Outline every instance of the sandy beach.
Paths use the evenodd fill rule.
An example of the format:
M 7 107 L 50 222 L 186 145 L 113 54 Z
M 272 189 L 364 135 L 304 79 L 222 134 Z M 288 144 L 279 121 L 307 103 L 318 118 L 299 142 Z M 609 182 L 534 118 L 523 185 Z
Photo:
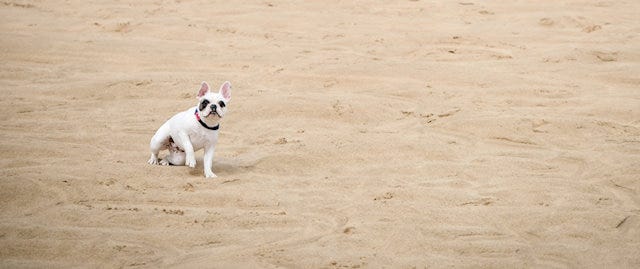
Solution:
M 26 1 L 0 1 L 0 268 L 640 268 L 640 1 L 299 1 Z M 202 80 L 216 88 L 227 79 L 234 85 L 228 115 L 222 120 L 214 165 L 215 179 L 204 179 L 201 150 L 196 153 L 197 167 L 148 165 L 150 139 L 161 124 L 175 114 L 197 104 L 195 97 Z

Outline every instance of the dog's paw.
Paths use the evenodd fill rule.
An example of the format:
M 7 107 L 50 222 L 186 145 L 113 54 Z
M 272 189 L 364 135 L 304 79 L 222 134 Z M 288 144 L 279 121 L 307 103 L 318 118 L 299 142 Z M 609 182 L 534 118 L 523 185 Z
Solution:
M 165 166 L 172 165 L 165 159 L 163 159 L 159 161 L 159 164 Z
M 148 160 L 148 164 L 155 165 L 159 164 L 158 163 L 158 159 L 156 157 L 152 157 Z
M 216 178 L 217 176 L 216 174 L 211 171 L 205 171 L 205 177 L 208 178 Z
M 185 164 L 185 165 L 191 167 L 189 168 L 194 168 L 196 166 L 196 162 L 195 158 L 187 158 Z

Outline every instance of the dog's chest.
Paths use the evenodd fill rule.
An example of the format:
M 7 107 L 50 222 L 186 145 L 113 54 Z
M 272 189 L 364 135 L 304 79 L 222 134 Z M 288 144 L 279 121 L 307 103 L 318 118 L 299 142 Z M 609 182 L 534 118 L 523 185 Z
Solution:
M 217 141 L 218 137 L 218 132 L 213 130 L 208 130 L 203 128 L 199 128 L 195 130 L 189 135 L 190 140 L 195 151 L 202 148 L 208 145 L 212 145 L 214 146 Z

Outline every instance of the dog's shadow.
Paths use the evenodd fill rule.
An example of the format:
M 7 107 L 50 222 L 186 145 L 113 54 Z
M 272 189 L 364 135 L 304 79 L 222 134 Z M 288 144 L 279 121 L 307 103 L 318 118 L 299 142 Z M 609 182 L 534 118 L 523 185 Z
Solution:
M 243 161 L 239 159 L 231 158 L 225 158 L 222 157 L 214 159 L 213 167 L 213 171 L 216 175 L 221 176 L 228 176 L 245 173 L 252 170 L 255 166 L 256 163 L 248 163 L 247 161 Z M 203 169 L 203 164 L 204 162 L 202 158 L 196 158 L 196 168 L 190 169 L 189 174 L 193 176 L 201 176 Z

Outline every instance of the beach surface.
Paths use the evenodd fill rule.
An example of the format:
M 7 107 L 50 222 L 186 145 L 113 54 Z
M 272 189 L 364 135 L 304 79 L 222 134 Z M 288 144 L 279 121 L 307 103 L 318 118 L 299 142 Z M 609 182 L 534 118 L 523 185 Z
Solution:
M 0 4 L 0 268 L 640 268 L 640 1 L 185 1 L 5 1 Z M 201 151 L 196 153 L 197 167 L 148 165 L 150 138 L 165 120 L 195 105 L 200 82 L 207 81 L 216 89 L 226 80 L 234 84 L 228 113 L 221 124 L 214 165 L 215 179 L 204 179 Z

